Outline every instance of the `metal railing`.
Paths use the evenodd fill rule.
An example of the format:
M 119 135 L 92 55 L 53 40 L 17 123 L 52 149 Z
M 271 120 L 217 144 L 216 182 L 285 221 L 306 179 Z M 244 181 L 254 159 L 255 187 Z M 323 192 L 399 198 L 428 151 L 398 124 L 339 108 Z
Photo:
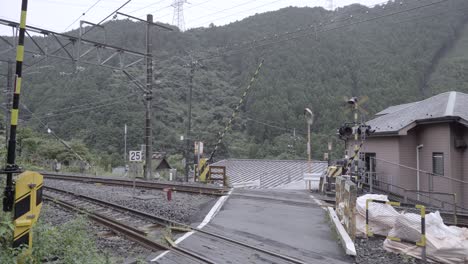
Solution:
M 418 204 L 422 204 L 433 211 L 438 210 L 445 215 L 451 215 L 452 223 L 456 225 L 458 224 L 458 219 L 457 215 L 461 212 L 468 213 L 468 210 L 462 207 L 457 204 L 456 194 L 452 193 L 435 192 L 427 191 L 420 191 L 408 189 L 397 185 L 378 180 L 374 176 L 372 183 L 369 179 L 370 173 L 365 173 L 362 179 L 365 188 L 368 188 L 372 192 L 378 191 L 387 195 L 390 199 L 399 201 L 405 203 Z M 444 200 L 434 197 L 436 195 L 447 198 Z M 374 188 L 370 189 L 371 183 Z

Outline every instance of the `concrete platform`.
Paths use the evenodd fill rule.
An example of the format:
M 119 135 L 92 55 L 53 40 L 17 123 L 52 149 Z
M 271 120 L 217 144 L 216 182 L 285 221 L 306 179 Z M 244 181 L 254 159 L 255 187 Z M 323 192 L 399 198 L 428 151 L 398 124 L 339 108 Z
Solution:
M 338 238 L 331 231 L 327 217 L 327 212 L 316 204 L 307 191 L 289 190 L 246 190 L 236 189 L 225 203 L 217 215 L 202 229 L 227 236 L 233 239 L 296 258 L 306 263 L 352 263 L 353 259 L 345 255 L 344 251 L 338 244 Z M 291 263 L 284 260 L 198 233 L 195 233 L 181 242 L 178 246 L 193 250 L 217 263 Z M 179 257 L 171 252 L 153 263 L 173 264 L 178 263 L 197 263 L 196 261 L 188 262 L 186 258 Z

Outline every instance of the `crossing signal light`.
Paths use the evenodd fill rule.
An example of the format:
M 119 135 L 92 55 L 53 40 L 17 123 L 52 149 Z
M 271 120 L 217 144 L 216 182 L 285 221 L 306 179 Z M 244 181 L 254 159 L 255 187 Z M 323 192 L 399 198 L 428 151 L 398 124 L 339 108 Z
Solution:
M 346 125 L 341 126 L 338 131 L 339 135 L 342 137 L 350 137 L 353 133 L 353 128 L 348 124 L 344 124 Z
M 366 136 L 370 136 L 371 134 L 375 132 L 375 130 L 373 130 L 372 131 L 371 126 L 367 125 L 362 125 L 357 129 L 357 133 L 360 135 L 364 133 Z

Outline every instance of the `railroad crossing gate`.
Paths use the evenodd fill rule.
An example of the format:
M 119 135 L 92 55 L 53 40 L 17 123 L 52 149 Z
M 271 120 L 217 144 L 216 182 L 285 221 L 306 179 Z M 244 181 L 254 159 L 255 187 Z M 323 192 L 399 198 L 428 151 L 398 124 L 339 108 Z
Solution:
M 31 228 L 38 219 L 42 205 L 43 176 L 37 172 L 25 171 L 19 175 L 16 181 L 14 208 L 14 236 L 13 247 L 18 247 L 22 245 L 28 245 L 30 249 L 32 246 L 32 239 Z

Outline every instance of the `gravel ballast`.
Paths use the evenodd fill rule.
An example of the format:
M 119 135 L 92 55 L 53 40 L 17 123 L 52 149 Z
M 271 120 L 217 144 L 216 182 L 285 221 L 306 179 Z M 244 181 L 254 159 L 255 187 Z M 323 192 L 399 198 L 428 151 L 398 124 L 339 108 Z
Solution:
M 364 264 L 391 264 L 410 263 L 408 264 L 417 263 L 422 263 L 422 261 L 407 255 L 398 254 L 386 251 L 383 247 L 384 237 L 380 237 L 376 236 L 368 239 L 362 239 L 356 238 L 355 244 L 357 255 L 355 259 L 355 263 Z
M 206 195 L 185 193 L 181 192 L 172 192 L 172 201 L 167 201 L 166 196 L 166 192 L 159 190 L 135 188 L 135 197 L 133 197 L 133 190 L 131 187 L 113 186 L 78 182 L 55 180 L 46 179 L 44 185 L 64 190 L 71 191 L 75 193 L 93 197 L 102 200 L 118 204 L 126 207 L 131 208 L 187 224 L 196 221 L 200 221 L 208 208 L 216 201 L 218 197 Z

